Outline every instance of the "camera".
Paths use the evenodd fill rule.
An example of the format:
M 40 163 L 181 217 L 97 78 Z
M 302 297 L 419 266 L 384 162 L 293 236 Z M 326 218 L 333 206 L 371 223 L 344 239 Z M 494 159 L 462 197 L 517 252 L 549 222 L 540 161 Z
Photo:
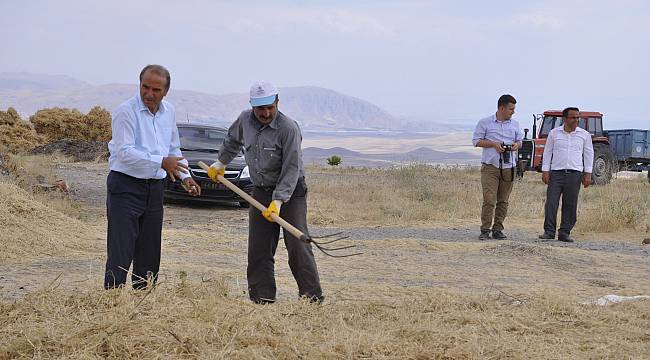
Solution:
M 503 154 L 502 152 L 501 154 L 502 160 L 504 164 L 509 164 L 510 162 L 511 153 L 513 150 L 513 146 L 512 144 L 508 144 L 502 143 L 501 146 L 504 150 Z

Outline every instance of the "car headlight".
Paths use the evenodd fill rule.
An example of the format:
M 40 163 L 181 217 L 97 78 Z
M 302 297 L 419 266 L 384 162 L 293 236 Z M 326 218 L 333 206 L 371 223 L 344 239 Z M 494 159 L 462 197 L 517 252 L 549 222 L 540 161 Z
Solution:
M 241 179 L 250 178 L 250 175 L 249 168 L 247 165 L 241 172 L 240 177 Z

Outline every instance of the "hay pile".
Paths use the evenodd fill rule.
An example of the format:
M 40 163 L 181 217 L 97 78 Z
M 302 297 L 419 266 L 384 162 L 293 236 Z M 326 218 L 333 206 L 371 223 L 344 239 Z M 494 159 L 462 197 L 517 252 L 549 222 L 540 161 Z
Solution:
M 38 201 L 28 192 L 13 184 L 0 182 L 0 223 L 2 227 L 0 234 L 0 263 L 19 260 L 24 261 L 31 258 L 47 256 L 69 256 L 92 252 L 101 253 L 103 242 L 99 240 L 100 235 L 97 229 L 92 228 L 80 221 L 53 209 Z
M 435 291 L 385 289 L 398 291 L 391 300 L 386 296 L 367 300 L 337 299 L 320 306 L 298 301 L 261 307 L 233 297 L 223 282 L 190 284 L 182 280 L 170 280 L 152 291 L 110 290 L 92 289 L 76 293 L 47 289 L 32 293 L 14 302 L 0 304 L 0 334 L 4 335 L 0 349 L 0 358 L 146 358 L 309 359 L 371 359 L 584 358 L 650 358 L 650 301 L 642 301 L 606 307 L 582 305 L 544 293 L 520 306 L 507 305 L 497 297 L 484 295 L 462 296 Z
M 44 143 L 66 140 L 67 147 L 61 149 L 62 143 L 56 144 L 54 150 L 71 155 L 81 161 L 95 160 L 99 157 L 105 157 L 105 143 L 111 139 L 111 116 L 108 111 L 100 107 L 94 107 L 85 115 L 75 109 L 58 108 L 44 109 L 40 110 L 30 118 L 30 122 L 23 121 L 15 109 L 10 107 L 5 111 L 0 111 L 0 153 L 23 153 L 31 151 Z M 51 153 L 46 151 L 51 148 L 45 148 L 36 153 Z M 84 151 L 92 148 L 90 154 Z
M 108 111 L 100 107 L 94 107 L 85 115 L 75 109 L 61 108 L 56 108 L 43 109 L 38 111 L 29 119 L 38 133 L 46 137 L 48 142 L 64 139 L 70 139 L 92 141 L 109 141 L 111 137 L 111 116 Z
M 0 111 L 0 152 L 18 153 L 28 151 L 41 144 L 44 140 L 28 122 L 22 120 L 16 110 L 10 107 L 5 111 Z

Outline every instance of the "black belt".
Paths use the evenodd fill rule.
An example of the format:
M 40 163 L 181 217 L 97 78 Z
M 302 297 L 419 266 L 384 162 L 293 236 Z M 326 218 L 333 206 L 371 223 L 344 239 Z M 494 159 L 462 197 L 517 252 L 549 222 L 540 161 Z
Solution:
M 261 190 L 267 192 L 273 191 L 275 190 L 275 186 L 255 186 L 256 189 Z
M 552 170 L 553 172 L 564 173 L 581 173 L 582 171 L 571 169 L 561 169 L 559 170 Z
M 276 186 L 275 185 L 269 186 L 261 186 L 255 185 L 254 187 L 257 189 L 268 192 L 273 191 L 274 191 Z M 300 177 L 299 176 L 298 182 L 303 181 L 304 183 L 304 176 Z
M 122 177 L 124 177 L 132 181 L 139 183 L 149 184 L 153 184 L 164 181 L 164 177 L 163 179 L 157 179 L 153 178 L 145 179 L 134 177 L 124 173 L 117 171 L 111 170 L 111 172 Z

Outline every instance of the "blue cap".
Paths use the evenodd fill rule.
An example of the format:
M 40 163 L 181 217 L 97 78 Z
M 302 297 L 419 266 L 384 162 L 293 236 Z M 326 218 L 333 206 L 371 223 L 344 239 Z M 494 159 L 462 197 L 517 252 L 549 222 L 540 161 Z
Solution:
M 250 99 L 250 103 L 252 107 L 264 106 L 269 105 L 274 103 L 277 95 L 272 95 L 266 97 L 260 98 Z

